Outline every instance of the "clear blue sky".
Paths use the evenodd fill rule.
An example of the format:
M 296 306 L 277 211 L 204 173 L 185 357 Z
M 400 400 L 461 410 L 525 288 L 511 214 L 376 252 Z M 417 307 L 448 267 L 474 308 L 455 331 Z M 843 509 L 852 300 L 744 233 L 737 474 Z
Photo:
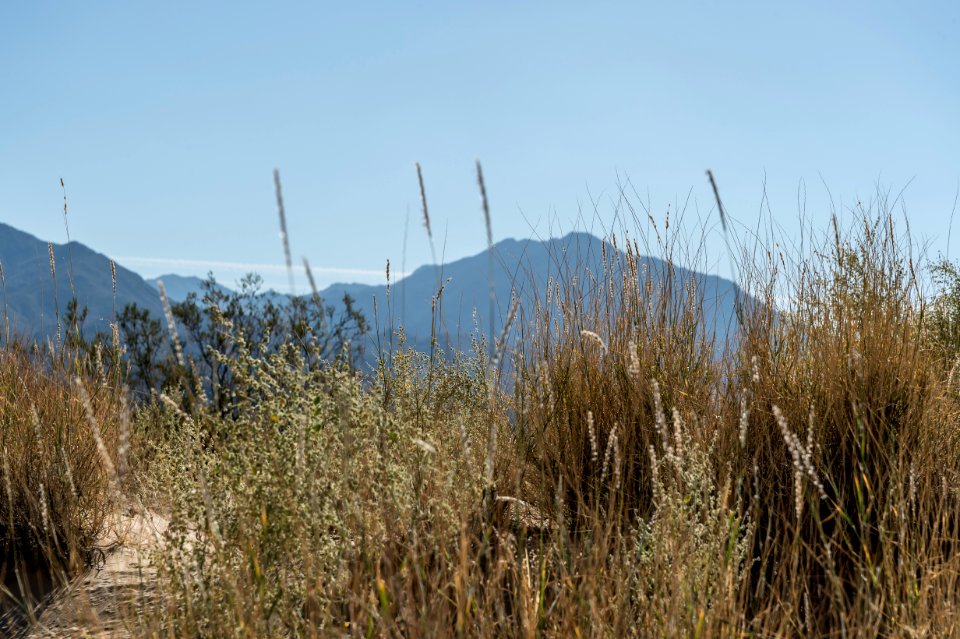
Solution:
M 476 157 L 485 165 L 496 239 L 571 230 L 581 212 L 609 224 L 618 182 L 629 178 L 660 220 L 690 193 L 690 216 L 708 216 L 713 202 L 703 171 L 713 168 L 730 213 L 746 225 L 756 225 L 765 175 L 774 219 L 790 233 L 796 230 L 798 184 L 806 183 L 808 217 L 825 224 L 830 204 L 820 176 L 843 207 L 873 194 L 877 185 L 897 192 L 912 179 L 903 199 L 915 238 L 946 252 L 946 231 L 960 176 L 960 7 L 956 2 L 768 2 L 540 2 L 325 3 L 315 2 L 6 2 L 0 5 L 0 220 L 49 240 L 64 240 L 59 177 L 67 182 L 72 236 L 150 276 L 167 271 L 202 275 L 210 262 L 282 265 L 271 173 L 276 165 L 282 172 L 294 255 L 331 270 L 319 280 L 379 281 L 386 257 L 401 265 L 406 213 L 411 212 L 407 270 L 431 259 L 421 224 L 414 161 L 423 163 L 438 248 L 450 259 L 481 251 L 485 238 L 473 172 Z M 283 271 L 261 269 L 270 283 L 284 288 Z M 239 272 L 219 266 L 220 278 L 231 282 Z M 717 252 L 714 269 L 725 273 L 726 256 Z

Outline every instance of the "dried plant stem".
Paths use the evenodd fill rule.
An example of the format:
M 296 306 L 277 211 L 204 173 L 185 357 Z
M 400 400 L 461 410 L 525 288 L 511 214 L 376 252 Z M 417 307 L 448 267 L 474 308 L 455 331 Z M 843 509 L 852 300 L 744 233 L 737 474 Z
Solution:
M 435 249 L 427 200 L 422 170 L 420 163 L 415 163 L 417 173 L 419 190 L 421 201 L 424 226 L 428 236 L 435 273 L 437 287 L 441 287 L 441 277 Z
M 54 252 L 52 243 L 48 242 L 48 247 L 49 261 L 53 286 L 54 307 L 57 330 L 56 337 L 56 343 L 59 348 L 62 341 L 62 331 L 60 318 L 56 274 L 56 268 Z
M 186 364 L 175 320 L 162 280 L 157 280 L 157 286 L 161 296 L 161 300 L 165 315 L 169 334 L 173 348 L 177 361 L 181 367 L 185 367 Z
M 288 274 L 290 290 L 291 296 L 296 294 L 291 254 L 288 235 L 284 204 L 281 185 L 280 174 L 278 169 L 274 169 L 273 173 L 280 228 L 280 237 L 284 252 L 285 262 Z
M 495 359 L 495 352 L 497 345 L 494 341 L 494 316 L 496 304 L 496 295 L 494 271 L 493 237 L 489 205 L 485 183 L 481 163 L 477 159 L 476 164 L 477 180 L 480 192 L 486 232 L 488 260 L 488 291 L 489 297 L 488 320 L 488 355 L 491 362 Z

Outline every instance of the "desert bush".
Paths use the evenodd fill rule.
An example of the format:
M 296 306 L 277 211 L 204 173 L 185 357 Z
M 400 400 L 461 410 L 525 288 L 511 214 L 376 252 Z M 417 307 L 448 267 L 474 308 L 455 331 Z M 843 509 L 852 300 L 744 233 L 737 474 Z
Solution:
M 730 633 L 747 631 L 739 610 L 743 589 L 749 575 L 754 528 L 751 519 L 757 515 L 757 503 L 750 504 L 750 486 L 728 473 L 722 486 L 716 483 L 715 452 L 712 445 L 695 445 L 689 436 L 689 425 L 685 425 L 679 415 L 674 415 L 673 431 L 667 438 L 667 448 L 658 453 L 655 446 L 650 447 L 653 501 L 651 517 L 638 520 L 636 536 L 636 554 L 631 558 L 630 601 L 636 621 L 634 631 L 658 635 L 681 634 L 689 636 L 705 636 L 705 630 L 726 623 Z
M 310 367 L 293 345 L 270 353 L 251 353 L 243 335 L 234 333 L 236 349 L 230 356 L 237 383 L 237 412 L 231 416 L 201 409 L 187 415 L 169 398 L 166 410 L 152 417 L 169 423 L 155 430 L 169 434 L 155 445 L 153 495 L 173 513 L 164 546 L 157 556 L 165 604 L 151 619 L 153 632 L 180 636 L 221 637 L 226 627 L 239 636 L 301 636 L 332 631 L 351 621 L 352 583 L 359 565 L 375 565 L 383 548 L 414 539 L 423 521 L 455 538 L 460 513 L 472 502 L 480 503 L 480 474 L 464 450 L 484 450 L 472 417 L 486 405 L 486 395 L 470 389 L 484 383 L 456 364 L 439 363 L 429 371 L 429 359 L 411 352 L 396 353 L 391 371 L 381 369 L 378 382 L 367 384 L 345 361 L 336 366 Z

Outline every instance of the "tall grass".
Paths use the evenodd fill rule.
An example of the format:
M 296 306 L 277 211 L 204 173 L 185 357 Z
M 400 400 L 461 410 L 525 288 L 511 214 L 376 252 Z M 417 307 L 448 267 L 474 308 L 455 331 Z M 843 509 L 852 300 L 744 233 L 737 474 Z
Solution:
M 910 246 L 880 203 L 846 228 L 838 222 L 803 252 L 783 255 L 775 245 L 734 255 L 743 288 L 729 341 L 718 343 L 721 327 L 709 325 L 708 282 L 679 267 L 671 240 L 657 230 L 662 261 L 647 260 L 636 238 L 609 237 L 597 272 L 559 278 L 515 319 L 525 338 L 504 355 L 477 336 L 471 351 L 447 358 L 398 348 L 367 378 L 343 366 L 309 367 L 293 347 L 263 356 L 227 323 L 220 328 L 233 345 L 231 365 L 238 375 L 236 410 L 226 415 L 196 401 L 189 412 L 167 397 L 137 415 L 137 484 L 125 487 L 171 520 L 151 559 L 158 575 L 148 586 L 154 593 L 127 622 L 133 635 L 150 637 L 503 636 L 877 637 L 960 636 L 960 494 L 960 408 L 942 306 L 931 307 Z M 7 473 L 23 496 L 12 511 L 28 518 L 27 537 L 44 526 L 35 477 L 46 477 L 43 490 L 64 493 L 65 470 L 42 474 L 59 459 L 53 442 L 30 470 Z M 121 409 L 107 389 L 90 396 L 106 439 Z M 68 384 L 19 389 L 11 377 L 3 386 L 28 398 L 71 392 Z M 104 486 L 104 465 L 86 443 L 91 470 L 82 485 Z M 36 446 L 27 418 L 17 421 L 18 446 Z M 79 421 L 87 419 L 75 402 L 58 401 Z
M 876 636 L 933 628 L 952 635 L 956 582 L 957 492 L 952 487 L 958 468 L 956 393 L 944 384 L 938 349 L 924 339 L 925 306 L 916 272 L 890 216 L 866 214 L 845 233 L 834 220 L 833 236 L 790 265 L 779 255 L 750 275 L 760 290 L 785 292 L 788 303 L 775 310 L 772 295 L 744 310 L 736 343 L 727 344 L 724 358 L 711 360 L 712 345 L 698 341 L 695 285 L 679 309 L 667 308 L 671 295 L 661 295 L 651 309 L 649 293 L 639 295 L 629 249 L 625 266 L 606 267 L 598 285 L 626 281 L 625 297 L 611 312 L 610 295 L 594 297 L 590 308 L 579 304 L 585 295 L 574 287 L 560 290 L 558 327 L 528 361 L 528 433 L 540 434 L 529 453 L 533 466 L 551 480 L 541 481 L 546 505 L 550 486 L 563 483 L 567 521 L 590 544 L 600 523 L 615 517 L 622 528 L 636 521 L 660 523 L 664 499 L 658 496 L 657 478 L 692 449 L 707 450 L 712 484 L 729 512 L 730 535 L 720 565 L 728 566 L 732 556 L 749 559 L 706 588 L 693 579 L 681 590 L 688 616 L 667 615 L 662 631 L 671 635 L 686 624 L 693 633 L 724 634 L 734 628 L 763 636 L 785 634 Z M 614 434 L 623 460 L 622 486 L 603 485 L 604 471 L 595 464 L 597 443 Z M 740 583 L 735 614 L 711 615 L 710 591 Z M 716 509 L 704 491 L 690 486 L 685 502 Z M 681 526 L 671 534 L 675 543 L 690 543 Z M 698 521 L 708 531 L 710 518 L 704 514 Z M 673 572 L 687 570 L 670 557 Z M 582 339 L 593 328 L 600 339 Z M 670 271 L 661 280 L 671 286 Z
M 117 468 L 125 465 L 118 457 L 118 442 L 125 431 L 126 415 L 122 394 L 110 379 L 86 374 L 76 377 L 83 368 L 78 361 L 45 356 L 14 343 L 0 351 L 0 450 L 2 469 L 0 476 L 0 546 L 3 558 L 3 610 L 30 617 L 45 595 L 97 561 L 102 554 L 101 543 L 109 518 L 117 506 L 120 479 Z
M 925 330 L 925 300 L 913 265 L 889 215 L 864 213 L 857 227 L 835 227 L 809 254 L 770 257 L 742 273 L 746 288 L 732 341 L 717 345 L 715 327 L 704 326 L 704 283 L 683 274 L 670 256 L 655 270 L 635 243 L 611 238 L 597 274 L 553 283 L 538 308 L 524 316 L 526 339 L 513 355 L 513 382 L 497 385 L 484 344 L 449 362 L 402 350 L 370 385 L 338 369 L 307 375 L 289 357 L 247 362 L 247 400 L 237 421 L 167 411 L 171 440 L 162 443 L 155 485 L 174 516 L 168 543 L 158 554 L 164 603 L 142 630 L 145 634 L 207 636 L 437 636 L 861 636 L 952 635 L 957 633 L 958 425 L 957 391 L 946 384 L 941 352 Z

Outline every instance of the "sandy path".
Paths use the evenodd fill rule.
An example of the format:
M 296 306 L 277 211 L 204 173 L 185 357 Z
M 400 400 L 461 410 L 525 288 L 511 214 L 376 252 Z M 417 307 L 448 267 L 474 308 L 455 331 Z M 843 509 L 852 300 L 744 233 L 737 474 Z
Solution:
M 52 596 L 52 603 L 43 610 L 36 625 L 25 635 L 31 639 L 87 637 L 99 639 L 129 637 L 131 633 L 122 624 L 139 602 L 148 596 L 155 572 L 149 567 L 148 552 L 157 546 L 168 523 L 164 518 L 150 511 L 138 512 L 131 509 L 118 516 L 111 533 L 104 541 L 103 547 L 115 548 L 105 556 L 102 566 L 92 569 L 84 576 Z

